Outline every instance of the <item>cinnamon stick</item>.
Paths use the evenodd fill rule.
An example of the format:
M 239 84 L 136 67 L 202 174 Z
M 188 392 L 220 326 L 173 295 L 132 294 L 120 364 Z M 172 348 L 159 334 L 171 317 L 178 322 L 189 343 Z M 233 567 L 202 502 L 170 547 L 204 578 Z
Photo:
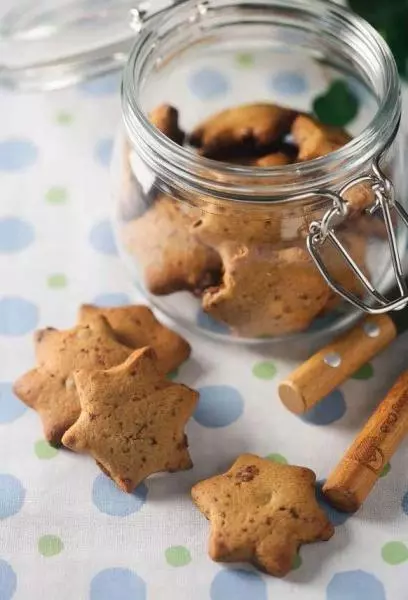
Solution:
M 378 479 L 385 465 L 390 459 L 408 432 L 408 371 L 400 376 L 385 398 L 380 404 L 338 464 L 329 476 L 323 488 L 323 493 L 331 504 L 340 510 L 350 512 L 357 510 L 367 497 Z

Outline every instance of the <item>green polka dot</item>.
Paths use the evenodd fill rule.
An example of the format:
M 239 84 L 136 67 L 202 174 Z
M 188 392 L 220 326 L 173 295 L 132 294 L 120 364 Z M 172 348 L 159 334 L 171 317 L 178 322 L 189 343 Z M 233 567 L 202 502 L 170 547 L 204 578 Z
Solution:
M 179 369 L 177 368 L 167 374 L 167 379 L 172 380 L 176 379 L 178 377 L 179 373 Z
M 385 544 L 382 548 L 381 553 L 383 560 L 387 563 L 391 565 L 396 565 L 408 561 L 408 547 L 403 542 L 393 541 Z
M 380 477 L 385 477 L 391 470 L 391 464 L 389 463 L 387 463 L 383 468 L 380 474 Z
M 266 458 L 272 461 L 277 462 L 283 464 L 288 464 L 288 462 L 286 458 L 282 455 L 278 453 L 271 453 L 266 456 Z
M 268 361 L 259 362 L 254 365 L 252 371 L 253 375 L 259 379 L 270 380 L 274 378 L 277 372 L 276 366 L 272 362 Z
M 368 363 L 364 365 L 357 371 L 352 375 L 352 379 L 361 380 L 367 380 L 373 377 L 374 373 L 374 370 L 371 364 L 372 363 Z
M 192 559 L 191 560 L 191 555 L 189 551 L 186 547 L 182 546 L 172 546 L 166 549 L 165 554 L 166 560 L 169 565 L 176 567 L 184 566 L 190 563 Z
M 66 111 L 61 111 L 56 114 L 56 122 L 61 125 L 65 125 L 63 126 L 69 125 L 73 122 L 74 118 L 72 114 Z
M 68 197 L 68 194 L 66 189 L 62 187 L 51 187 L 46 193 L 45 198 L 48 203 L 53 204 L 62 204 L 66 202 Z
M 64 274 L 53 274 L 48 277 L 47 282 L 48 286 L 53 289 L 60 289 L 66 287 L 67 283 L 67 280 Z
M 62 551 L 64 546 L 62 540 L 58 536 L 52 535 L 45 535 L 38 539 L 38 549 L 40 553 L 45 557 L 49 557 L 54 556 L 58 554 Z
M 296 570 L 299 569 L 302 564 L 302 560 L 300 555 L 298 554 L 296 554 L 292 563 L 292 570 Z
M 53 458 L 58 454 L 58 450 L 50 445 L 46 440 L 38 440 L 35 444 L 34 448 L 36 456 L 40 459 L 49 459 Z
M 247 53 L 240 53 L 236 55 L 236 61 L 239 66 L 244 68 L 248 68 L 253 66 L 254 62 L 254 58 L 251 54 Z

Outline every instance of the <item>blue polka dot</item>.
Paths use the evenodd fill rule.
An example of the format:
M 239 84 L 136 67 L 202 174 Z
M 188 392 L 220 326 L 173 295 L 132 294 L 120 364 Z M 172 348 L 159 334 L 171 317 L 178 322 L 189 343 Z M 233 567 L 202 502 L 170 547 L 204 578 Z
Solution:
M 205 427 L 224 427 L 230 425 L 242 415 L 244 407 L 244 402 L 240 393 L 236 388 L 225 385 L 215 385 L 213 386 L 206 386 L 199 389 L 200 396 L 197 408 L 194 414 L 194 419 L 201 425 Z
M 146 596 L 146 585 L 143 579 L 136 574 L 135 572 L 125 568 L 110 568 L 99 572 L 91 581 L 90 592 L 90 600 L 145 600 Z
M 113 73 L 98 77 L 84 83 L 79 86 L 79 90 L 85 94 L 92 96 L 104 96 L 114 94 L 119 92 L 120 88 L 121 78 L 120 73 Z
M 92 304 L 102 307 L 125 306 L 131 303 L 130 298 L 126 294 L 120 293 L 107 293 L 105 294 L 101 294 L 95 297 Z
M 38 154 L 38 151 L 36 147 L 30 140 L 12 138 L 0 142 L 0 171 L 12 172 L 21 170 L 30 166 L 36 162 Z
M 341 525 L 345 523 L 352 515 L 351 513 L 347 513 L 341 512 L 336 509 L 329 504 L 326 500 L 323 494 L 322 490 L 325 480 L 321 480 L 316 483 L 316 498 L 318 502 L 321 507 L 325 512 L 328 518 L 332 523 L 336 527 Z
M 106 139 L 103 139 L 98 141 L 95 148 L 95 158 L 102 166 L 106 167 L 110 166 L 113 148 L 113 140 L 109 138 Z
M 12 383 L 0 382 L 0 423 L 8 423 L 13 421 L 20 417 L 28 409 L 21 401 L 17 399 L 12 390 Z
M 385 590 L 381 581 L 371 574 L 362 570 L 355 570 L 353 571 L 347 571 L 335 574 L 327 586 L 326 595 L 326 600 L 386 600 Z
M 204 311 L 200 310 L 197 315 L 197 325 L 202 328 L 214 333 L 223 334 L 229 334 L 229 328 L 224 324 L 219 322 L 214 319 Z
M 212 582 L 210 590 L 210 600 L 267 600 L 267 588 L 265 582 L 259 574 L 254 572 L 238 569 L 225 569 L 216 574 Z
M 342 418 L 346 411 L 346 405 L 343 394 L 340 390 L 335 390 L 321 401 L 309 411 L 301 417 L 302 420 L 308 423 L 321 426 L 330 424 Z
M 0 600 L 11 600 L 16 590 L 17 584 L 17 578 L 15 573 L 10 564 L 0 558 Z
M 32 226 L 27 222 L 15 217 L 7 217 L 0 220 L 0 253 L 11 253 L 21 251 L 30 245 L 34 239 L 34 231 Z
M 108 220 L 103 220 L 92 227 L 90 234 L 90 242 L 94 249 L 99 252 L 103 254 L 110 255 L 117 255 L 117 249 L 111 225 Z
M 307 90 L 308 86 L 307 82 L 302 74 L 294 71 L 282 71 L 272 76 L 270 82 L 270 86 L 272 90 L 282 95 L 296 95 L 304 93 Z
M 224 74 L 217 70 L 208 68 L 203 68 L 196 71 L 190 76 L 189 83 L 190 88 L 193 94 L 201 100 L 209 100 L 223 95 L 228 91 L 229 87 L 228 81 Z
M 140 511 L 146 500 L 148 492 L 146 485 L 142 483 L 138 486 L 134 492 L 130 494 L 122 492 L 114 483 L 112 480 L 103 474 L 99 474 L 96 478 L 93 485 L 92 494 L 92 500 L 94 504 L 101 512 L 112 516 L 123 517 L 136 513 Z
M 408 516 L 408 493 L 407 491 L 403 497 L 402 502 L 402 509 L 404 513 Z
M 33 330 L 37 326 L 38 320 L 38 308 L 32 303 L 22 298 L 16 297 L 5 297 L 0 300 L 0 335 L 17 336 L 24 335 Z
M 4 474 L 0 474 L 0 520 L 7 518 L 16 514 L 20 511 L 23 505 L 25 497 L 25 490 L 20 481 L 12 475 Z

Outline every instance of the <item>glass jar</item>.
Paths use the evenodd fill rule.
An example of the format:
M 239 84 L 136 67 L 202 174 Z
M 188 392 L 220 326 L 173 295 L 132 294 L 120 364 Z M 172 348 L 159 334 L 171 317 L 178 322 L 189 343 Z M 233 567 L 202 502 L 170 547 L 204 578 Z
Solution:
M 395 282 L 393 266 L 401 272 L 397 253 L 406 247 L 406 228 L 394 208 L 407 205 L 407 181 L 403 175 L 404 139 L 399 129 L 401 113 L 399 81 L 394 61 L 383 39 L 367 23 L 338 5 L 319 0 L 211 0 L 199 3 L 189 0 L 151 15 L 134 11 L 136 39 L 124 72 L 122 93 L 123 127 L 117 137 L 113 162 L 113 189 L 115 204 L 115 229 L 119 248 L 135 283 L 155 307 L 176 321 L 219 337 L 259 341 L 333 333 L 351 324 L 365 310 L 383 312 L 403 305 L 396 295 L 389 305 L 383 295 Z M 339 79 L 360 107 L 347 129 L 354 138 L 340 148 L 324 156 L 283 166 L 264 168 L 211 160 L 173 142 L 149 122 L 149 113 L 159 105 L 166 103 L 178 108 L 182 130 L 190 131 L 216 111 L 246 103 L 275 102 L 305 114 L 311 112 L 338 91 Z

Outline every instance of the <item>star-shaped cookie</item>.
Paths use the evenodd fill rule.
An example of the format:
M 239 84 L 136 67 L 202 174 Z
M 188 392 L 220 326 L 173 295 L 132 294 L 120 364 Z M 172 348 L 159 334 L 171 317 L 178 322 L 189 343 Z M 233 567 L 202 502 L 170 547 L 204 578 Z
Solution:
M 37 331 L 34 338 L 37 363 L 37 367 L 20 377 L 14 384 L 14 392 L 24 403 L 38 412 L 41 418 L 46 439 L 53 444 L 59 444 L 63 433 L 78 419 L 80 407 L 72 371 L 82 368 L 109 368 L 122 362 L 131 354 L 132 350 L 117 341 L 109 324 L 104 317 L 98 316 L 88 324 L 78 326 L 69 330 L 59 330 L 51 328 Z
M 182 337 L 160 323 L 148 307 L 141 305 L 135 305 L 112 308 L 101 308 L 91 305 L 81 305 L 78 318 L 80 324 L 86 324 L 96 315 L 104 315 L 113 329 L 119 342 L 134 349 L 151 346 L 157 354 L 158 364 L 163 373 L 168 373 L 182 364 L 190 355 L 190 346 Z
M 185 470 L 192 466 L 184 430 L 184 426 L 194 411 L 198 397 L 198 393 L 181 384 L 175 384 L 164 379 L 157 369 L 154 349 L 142 348 L 134 352 L 125 363 L 108 370 L 82 370 L 74 373 L 81 405 L 81 415 L 74 425 L 63 435 L 63 444 L 75 451 L 88 453 L 93 457 L 104 472 L 109 475 L 122 490 L 130 492 L 149 475 L 155 472 Z
M 264 103 L 242 105 L 230 108 L 214 114 L 196 127 L 190 135 L 190 143 L 200 149 L 201 154 L 209 158 L 221 158 L 226 155 L 231 155 L 233 151 L 248 150 L 256 153 L 264 148 L 269 148 L 278 142 L 288 131 L 297 114 L 293 110 L 272 104 Z
M 240 456 L 226 473 L 198 483 L 192 488 L 192 496 L 195 503 L 211 523 L 209 554 L 213 560 L 223 562 L 250 562 L 276 576 L 284 576 L 290 571 L 297 552 L 301 544 L 327 540 L 334 534 L 334 529 L 315 499 L 315 474 L 307 468 L 280 464 L 254 455 L 246 454 Z
M 231 247 L 226 246 L 221 250 L 224 266 L 223 283 L 218 287 L 207 288 L 202 300 L 204 310 L 214 318 L 227 324 L 236 334 L 248 337 L 275 336 L 305 330 L 324 307 L 328 301 L 330 290 L 311 260 L 306 250 L 302 248 L 286 248 L 278 251 L 272 244 Z
M 121 232 L 123 244 L 126 250 L 137 263 L 139 271 L 143 278 L 144 285 L 150 293 L 157 295 L 169 294 L 184 290 L 190 290 L 198 294 L 206 287 L 214 282 L 218 281 L 221 267 L 220 259 L 216 251 L 202 243 L 190 232 L 191 224 L 196 221 L 200 213 L 197 207 L 192 207 L 182 202 L 177 202 L 167 195 L 160 195 L 152 206 L 139 218 L 124 224 Z

